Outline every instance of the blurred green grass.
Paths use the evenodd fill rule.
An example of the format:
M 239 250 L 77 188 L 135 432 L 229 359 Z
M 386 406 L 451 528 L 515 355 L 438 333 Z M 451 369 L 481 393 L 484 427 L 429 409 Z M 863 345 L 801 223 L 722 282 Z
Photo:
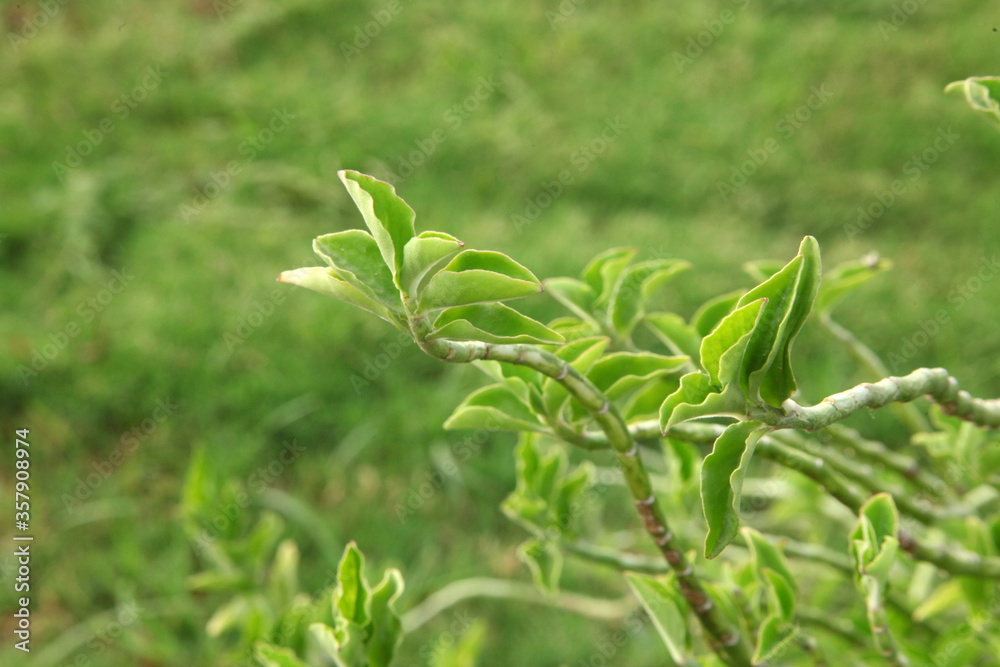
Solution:
M 663 301 L 683 314 L 719 291 L 749 284 L 735 269 L 751 258 L 789 258 L 803 234 L 817 235 L 828 265 L 875 251 L 893 260 L 896 268 L 839 310 L 839 319 L 886 357 L 943 307 L 952 320 L 906 364 L 946 366 L 974 393 L 998 394 L 1000 281 L 990 281 L 960 309 L 946 297 L 1000 247 L 1000 192 L 994 186 L 1000 136 L 961 102 L 942 95 L 946 82 L 995 72 L 1000 43 L 990 7 L 969 1 L 929 4 L 883 38 L 893 3 L 852 1 L 830 9 L 796 1 L 684 3 L 676 7 L 629 1 L 607 7 L 584 2 L 553 29 L 547 16 L 558 4 L 501 2 L 453 6 L 401 0 L 402 11 L 348 61 L 342 49 L 385 3 L 267 2 L 228 3 L 191 0 L 151 5 L 104 1 L 62 5 L 26 44 L 9 39 L 47 11 L 40 3 L 4 3 L 0 81 L 0 291 L 7 315 L 0 320 L 0 425 L 33 430 L 36 640 L 43 647 L 75 624 L 128 598 L 173 601 L 164 614 L 151 613 L 99 658 L 100 665 L 215 664 L 217 645 L 202 634 L 214 601 L 185 595 L 185 577 L 199 568 L 175 514 L 181 482 L 192 448 L 203 445 L 228 475 L 244 479 L 292 438 L 308 449 L 274 484 L 318 509 L 336 540 L 356 539 L 374 564 L 403 567 L 411 604 L 448 580 L 475 575 L 526 576 L 512 551 L 521 535 L 496 508 L 513 484 L 510 436 L 498 435 L 411 519 L 401 525 L 393 510 L 435 465 L 432 452 L 462 439 L 439 426 L 462 395 L 482 381 L 473 370 L 445 368 L 408 347 L 362 391 L 351 383 L 397 336 L 349 308 L 274 285 L 278 271 L 311 264 L 311 238 L 362 224 L 334 172 L 349 167 L 387 177 L 421 145 L 435 147 L 397 188 L 417 212 L 417 227 L 446 230 L 475 247 L 507 251 L 542 277 L 576 273 L 594 253 L 613 245 L 637 245 L 645 256 L 678 256 L 696 264 Z M 489 623 L 485 664 L 574 664 L 592 654 L 594 625 L 558 612 L 476 602 L 473 613 Z M 806 327 L 797 350 L 805 394 L 815 398 L 862 379 L 853 362 L 815 327 Z M 939 128 L 952 128 L 961 138 L 866 231 L 852 242 L 844 229 L 933 141 Z M 160 398 L 179 405 L 72 514 L 62 500 L 153 411 Z M 771 136 L 781 147 L 726 201 L 716 186 Z M 673 57 L 727 8 L 737 16 L 682 73 Z M 835 94 L 786 140 L 775 126 L 823 83 Z M 514 219 L 565 169 L 575 180 L 530 224 L 519 228 Z M 61 180 L 53 166 L 107 118 L 114 126 Z M 21 369 L 71 323 L 81 329 L 35 376 L 22 377 Z M 307 582 L 318 587 L 329 564 L 304 530 L 292 527 L 304 548 Z M 609 117 L 626 127 L 581 169 L 578 151 L 599 136 Z M 295 116 L 249 159 L 245 142 L 267 128 L 276 109 Z M 193 206 L 234 160 L 241 171 L 187 221 L 182 206 Z M 86 303 L 100 295 L 116 270 L 135 277 L 99 311 Z M 627 664 L 652 660 L 656 644 L 636 642 Z M 162 82 L 134 95 L 150 67 L 163 69 Z M 404 664 L 414 660 L 433 628 L 407 643 Z M 555 315 L 551 301 L 521 304 L 528 313 Z M 495 83 L 493 91 L 472 99 L 482 78 Z M 14 603 L 8 578 L 0 594 L 5 607 Z M 889 425 L 861 425 L 895 438 Z

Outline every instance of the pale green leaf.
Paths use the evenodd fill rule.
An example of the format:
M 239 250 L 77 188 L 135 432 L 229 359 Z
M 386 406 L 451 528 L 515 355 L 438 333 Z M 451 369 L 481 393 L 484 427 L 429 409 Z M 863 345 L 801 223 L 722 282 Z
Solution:
M 337 173 L 362 214 L 369 229 L 377 244 L 386 266 L 390 268 L 393 276 L 397 275 L 402 268 L 405 244 L 415 235 L 414 223 L 415 213 L 396 193 L 392 185 L 355 171 L 343 170 Z
M 297 285 L 338 299 L 367 311 L 399 327 L 398 323 L 393 317 L 385 306 L 377 301 L 373 295 L 369 296 L 340 277 L 331 269 L 327 267 L 310 267 L 282 272 L 278 278 L 279 282 Z
M 374 300 L 383 304 L 391 310 L 402 312 L 402 304 L 398 288 L 394 284 L 391 272 L 383 261 L 375 240 L 372 236 L 361 230 L 349 230 L 317 237 L 313 243 L 313 248 L 330 266 L 337 275 Z
M 434 329 L 429 336 L 430 339 L 445 338 L 456 340 L 472 340 L 490 343 L 563 343 L 564 339 L 560 334 L 504 305 L 496 303 L 451 308 L 442 312 L 435 321 Z
M 425 312 L 454 307 L 513 299 L 538 294 L 543 288 L 537 278 L 523 266 L 501 253 L 489 251 L 463 250 L 449 264 L 430 279 L 421 296 L 419 310 Z
M 743 421 L 732 424 L 716 439 L 712 453 L 705 458 L 702 469 L 701 495 L 704 513 L 709 529 L 706 539 L 705 554 L 707 558 L 714 558 L 733 540 L 739 527 L 739 516 L 744 478 L 757 443 L 766 430 L 759 421 Z
M 267 585 L 269 597 L 276 608 L 280 609 L 289 605 L 298 592 L 298 574 L 299 554 L 298 547 L 294 540 L 286 539 L 279 546 L 269 572 Z
M 583 279 L 591 288 L 597 296 L 594 306 L 601 306 L 608 303 L 624 268 L 629 264 L 638 251 L 636 248 L 614 248 L 603 252 L 596 256 L 585 268 L 582 275 Z
M 338 568 L 337 582 L 338 586 L 334 595 L 335 616 L 339 616 L 362 627 L 369 623 L 369 588 L 364 576 L 364 556 L 353 541 L 347 544 Z
M 988 115 L 1000 123 L 1000 77 L 992 76 L 985 77 L 970 77 L 964 80 L 952 82 L 945 89 L 945 93 L 956 92 L 963 93 L 968 104 L 975 110 Z
M 386 572 L 382 581 L 373 590 L 371 596 L 371 630 L 365 647 L 370 667 L 390 667 L 396 651 L 403 638 L 403 632 L 401 620 L 395 608 L 395 603 L 402 594 L 404 586 L 402 576 L 398 570 L 391 569 Z
M 766 567 L 760 570 L 767 587 L 770 607 L 773 614 L 778 615 L 785 623 L 791 623 L 794 618 L 797 592 L 792 580 L 784 575 Z
M 646 316 L 645 321 L 648 328 L 674 353 L 688 356 L 693 359 L 698 358 L 698 352 L 702 337 L 679 315 L 672 313 L 654 313 Z
M 689 358 L 681 356 L 665 356 L 647 352 L 634 353 L 630 352 L 616 352 L 602 357 L 593 365 L 587 375 L 588 379 L 611 400 L 615 400 L 638 388 L 651 380 L 664 375 L 676 373 L 687 364 Z
M 841 264 L 824 276 L 816 301 L 815 308 L 818 313 L 829 313 L 842 298 L 866 283 L 876 275 L 891 268 L 892 264 L 889 260 L 875 258 L 871 260 L 854 261 Z
M 752 528 L 746 526 L 740 530 L 747 540 L 751 555 L 751 563 L 758 580 L 762 585 L 767 583 L 763 573 L 763 569 L 769 569 L 785 578 L 790 586 L 797 591 L 797 584 L 788 567 L 786 559 L 780 549 L 760 533 Z
M 532 538 L 520 545 L 517 550 L 517 555 L 529 568 L 536 586 L 547 595 L 554 596 L 559 591 L 559 580 L 562 569 L 563 558 L 561 552 L 549 543 Z
M 754 664 L 761 664 L 769 661 L 780 655 L 795 638 L 798 631 L 796 626 L 787 624 L 779 616 L 769 616 L 761 625 L 758 631 L 757 646 L 753 660 Z
M 299 659 L 291 649 L 262 642 L 255 645 L 255 657 L 266 667 L 309 667 L 306 663 Z
M 720 388 L 732 382 L 739 382 L 739 377 L 723 375 L 721 367 L 723 355 L 737 346 L 744 348 L 733 353 L 737 355 L 736 375 L 741 364 L 745 349 L 751 337 L 747 336 L 756 328 L 766 299 L 759 299 L 738 308 L 724 318 L 712 332 L 702 340 L 699 353 L 702 365 L 708 373 L 712 383 Z
M 658 288 L 680 273 L 690 268 L 690 263 L 682 260 L 661 259 L 642 262 L 630 267 L 622 273 L 621 278 L 612 294 L 609 305 L 609 322 L 623 339 L 629 339 L 635 327 L 645 314 L 647 303 Z
M 429 280 L 447 265 L 464 247 L 464 243 L 452 236 L 440 232 L 426 231 L 407 241 L 403 251 L 403 263 L 398 279 L 400 289 L 411 298 L 417 299 Z
M 558 277 L 545 280 L 544 285 L 547 293 L 582 320 L 595 324 L 592 314 L 597 295 L 587 283 L 572 278 Z
M 707 336 L 734 308 L 744 293 L 744 290 L 738 290 L 712 298 L 697 309 L 691 319 L 691 324 L 698 335 L 702 337 Z
M 687 619 L 688 615 L 687 607 L 674 591 L 671 585 L 651 576 L 630 572 L 626 572 L 626 579 L 631 589 L 639 600 L 666 646 L 672 660 L 679 665 L 688 664 L 686 660 L 686 651 L 688 639 Z
M 503 382 L 478 389 L 462 402 L 444 424 L 445 429 L 485 429 L 491 431 L 505 430 L 514 431 L 542 431 L 546 430 L 526 404 L 528 397 L 528 388 L 520 378 L 507 378 Z

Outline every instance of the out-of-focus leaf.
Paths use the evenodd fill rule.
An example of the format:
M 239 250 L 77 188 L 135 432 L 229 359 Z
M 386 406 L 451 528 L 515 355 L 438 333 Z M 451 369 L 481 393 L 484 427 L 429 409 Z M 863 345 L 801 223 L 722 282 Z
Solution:
M 591 286 L 584 282 L 572 278 L 558 277 L 545 280 L 544 285 L 547 292 L 576 316 L 582 320 L 596 324 L 592 316 L 592 312 L 597 296 Z
M 778 615 L 771 615 L 761 625 L 758 631 L 757 646 L 753 660 L 753 664 L 760 664 L 772 660 L 783 652 L 788 644 L 794 640 L 798 631 L 796 626 L 787 624 Z
M 255 657 L 266 667 L 309 667 L 306 663 L 299 659 L 291 649 L 285 648 L 262 642 L 255 645 Z
M 890 260 L 875 258 L 874 259 L 848 262 L 841 264 L 824 276 L 816 301 L 815 308 L 818 313 L 829 313 L 840 301 L 844 297 L 866 283 L 872 278 L 882 272 L 890 269 L 892 265 Z
M 560 551 L 548 543 L 535 539 L 529 539 L 518 547 L 517 554 L 520 559 L 528 565 L 535 583 L 538 588 L 548 595 L 555 595 L 559 589 L 559 580 L 562 568 L 562 555 Z
M 671 351 L 688 356 L 692 359 L 697 359 L 701 338 L 692 326 L 688 325 L 681 316 L 672 313 L 654 313 L 646 316 L 645 321 L 648 327 Z
M 611 400 L 617 399 L 653 379 L 662 375 L 675 373 L 688 362 L 688 358 L 680 356 L 665 356 L 647 352 L 634 353 L 630 352 L 616 352 L 600 358 L 591 368 L 586 377 Z
M 524 267 L 502 253 L 489 251 L 463 250 L 449 264 L 430 279 L 421 296 L 419 310 L 425 312 L 454 307 L 513 299 L 536 294 L 542 291 L 542 285 L 534 275 Z
M 784 263 L 778 260 L 756 260 L 744 264 L 743 269 L 753 280 L 759 283 L 767 280 L 783 268 Z
M 797 585 L 794 578 L 789 569 L 784 556 L 779 548 L 773 544 L 759 532 L 749 527 L 745 527 L 741 529 L 748 542 L 751 554 L 751 564 L 759 582 L 764 585 L 766 581 L 763 573 L 763 569 L 769 569 L 785 578 L 793 590 L 797 591 Z
M 963 93 L 968 104 L 974 109 L 991 117 L 996 121 L 1000 123 L 1000 77 L 991 76 L 983 77 L 970 77 L 964 80 L 952 82 L 945 89 L 945 93 L 959 92 Z
M 647 304 L 658 288 L 680 273 L 690 268 L 690 263 L 682 260 L 668 259 L 661 259 L 639 263 L 626 269 L 612 294 L 609 305 L 609 322 L 621 337 L 627 340 L 631 337 L 632 331 L 645 314 Z
M 386 572 L 382 581 L 373 590 L 371 596 L 371 633 L 366 644 L 366 651 L 370 667 L 389 667 L 403 636 L 402 624 L 394 605 L 402 594 L 404 586 L 402 576 L 398 570 L 391 569 Z
M 287 539 L 280 544 L 269 572 L 267 585 L 269 596 L 276 609 L 282 609 L 289 605 L 298 591 L 298 573 L 299 553 L 297 544 L 293 540 Z
M 538 322 L 502 304 L 490 303 L 450 308 L 442 312 L 436 320 L 429 338 L 445 338 L 457 340 L 473 340 L 496 344 L 511 343 L 562 343 L 565 339 L 558 333 Z
M 364 576 L 364 556 L 352 540 L 346 547 L 339 565 L 337 578 L 338 584 L 334 597 L 334 606 L 341 617 L 360 626 L 364 627 L 370 621 L 369 612 L 369 588 Z
M 627 582 L 649 616 L 666 646 L 672 660 L 679 665 L 688 664 L 685 657 L 688 640 L 687 618 L 688 614 L 686 604 L 678 598 L 671 585 L 651 576 L 629 572 L 625 574 Z
M 638 251 L 636 248 L 629 248 L 612 248 L 597 255 L 585 268 L 583 272 L 583 279 L 591 288 L 596 295 L 595 307 L 606 305 L 609 301 L 623 270 L 631 261 Z
M 694 314 L 691 319 L 691 323 L 698 335 L 702 337 L 707 336 L 721 322 L 723 318 L 731 312 L 744 293 L 744 290 L 738 290 L 712 298 L 703 304 Z

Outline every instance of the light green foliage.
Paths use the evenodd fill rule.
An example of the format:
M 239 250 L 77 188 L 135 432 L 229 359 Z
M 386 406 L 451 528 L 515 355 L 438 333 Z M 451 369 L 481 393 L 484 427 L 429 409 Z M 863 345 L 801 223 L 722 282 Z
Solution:
M 671 584 L 654 577 L 628 572 L 626 579 L 632 591 L 641 603 L 664 643 L 673 662 L 678 665 L 688 665 L 686 657 L 689 646 L 689 639 L 687 625 L 687 616 L 684 603 Z
M 945 92 L 963 93 L 966 100 L 972 108 L 991 117 L 995 122 L 1000 122 L 1000 77 L 992 76 L 970 77 L 964 80 L 952 82 L 945 88 Z

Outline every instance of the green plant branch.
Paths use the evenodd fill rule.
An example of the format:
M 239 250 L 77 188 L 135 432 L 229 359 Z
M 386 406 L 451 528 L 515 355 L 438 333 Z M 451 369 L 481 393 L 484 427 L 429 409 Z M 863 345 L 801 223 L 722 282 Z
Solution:
M 884 378 L 890 375 L 889 369 L 885 366 L 879 357 L 850 331 L 832 319 L 829 312 L 822 312 L 819 318 L 821 325 L 846 346 L 854 359 L 860 364 L 875 378 Z M 923 414 L 912 404 L 893 404 L 891 408 L 911 433 L 927 432 L 931 429 L 929 422 Z
M 557 607 L 595 620 L 610 621 L 622 618 L 635 606 L 631 596 L 618 600 L 601 599 L 562 591 L 553 597 L 546 597 L 532 584 L 494 578 L 470 578 L 451 582 L 429 596 L 402 616 L 403 632 L 407 634 L 419 628 L 444 611 L 466 600 L 480 597 L 508 599 Z
M 855 430 L 840 424 L 832 424 L 823 431 L 840 444 L 850 448 L 861 457 L 883 466 L 908 480 L 921 490 L 938 497 L 949 497 L 953 499 L 957 498 L 953 488 L 943 479 L 928 470 L 916 459 L 888 449 L 885 444 L 867 439 Z
M 887 663 L 893 667 L 910 667 L 911 663 L 903 652 L 890 627 L 882 600 L 883 594 L 882 585 L 872 577 L 865 576 L 862 581 L 867 580 L 867 584 L 870 588 L 866 597 L 867 618 L 875 645 Z
M 783 403 L 784 414 L 775 418 L 775 412 L 768 410 L 753 410 L 750 417 L 771 425 L 775 429 L 799 429 L 809 431 L 816 431 L 848 417 L 863 408 L 876 409 L 897 402 L 907 402 L 926 395 L 937 402 L 945 412 L 984 427 L 993 428 L 1000 426 L 1000 400 L 994 399 L 987 400 L 972 397 L 968 392 L 959 389 L 957 380 L 942 368 L 921 368 L 905 376 L 886 378 L 875 383 L 863 383 L 851 389 L 829 396 L 816 405 L 805 408 L 790 398 Z
M 793 431 L 774 432 L 771 437 L 790 446 L 822 459 L 825 463 L 848 479 L 860 485 L 873 494 L 883 492 L 890 494 L 898 508 L 905 514 L 911 516 L 927 526 L 934 525 L 946 520 L 973 515 L 975 511 L 967 505 L 959 503 L 953 504 L 946 510 L 926 505 L 914 500 L 905 488 L 885 484 L 878 479 L 874 470 L 870 466 L 862 465 L 848 459 L 834 449 L 821 447 L 818 443 L 810 441 Z
M 827 610 L 820 610 L 808 608 L 801 608 L 796 611 L 797 617 L 803 624 L 823 629 L 829 633 L 835 635 L 859 648 L 869 649 L 868 639 L 854 629 L 854 625 L 845 619 L 833 615 Z
M 521 344 L 490 344 L 479 341 L 456 341 L 442 338 L 428 339 L 431 328 L 426 316 L 412 315 L 410 320 L 411 329 L 418 344 L 429 355 L 450 363 L 465 363 L 481 359 L 492 360 L 526 366 L 561 383 L 567 390 L 591 415 L 598 424 L 615 454 L 646 530 L 674 572 L 681 592 L 712 639 L 713 649 L 731 665 L 751 666 L 750 642 L 725 619 L 704 588 L 669 527 L 639 452 L 639 448 L 614 404 L 567 362 L 553 354 L 531 345 Z
M 801 473 L 821 485 L 834 497 L 854 513 L 858 512 L 866 499 L 866 495 L 836 471 L 832 470 L 822 459 L 784 444 L 766 435 L 758 442 L 755 453 Z M 983 556 L 963 549 L 951 548 L 944 544 L 930 546 L 917 539 L 902 527 L 899 531 L 900 546 L 916 559 L 928 562 L 954 575 L 962 575 L 985 579 L 1000 579 L 1000 558 Z M 675 425 L 668 432 L 668 436 L 697 444 L 706 445 L 713 443 L 725 428 L 721 425 L 688 421 Z M 659 432 L 659 425 L 657 421 L 650 420 L 629 425 L 629 430 L 636 438 L 648 438 Z M 587 438 L 593 442 L 600 441 L 600 435 L 588 432 Z

